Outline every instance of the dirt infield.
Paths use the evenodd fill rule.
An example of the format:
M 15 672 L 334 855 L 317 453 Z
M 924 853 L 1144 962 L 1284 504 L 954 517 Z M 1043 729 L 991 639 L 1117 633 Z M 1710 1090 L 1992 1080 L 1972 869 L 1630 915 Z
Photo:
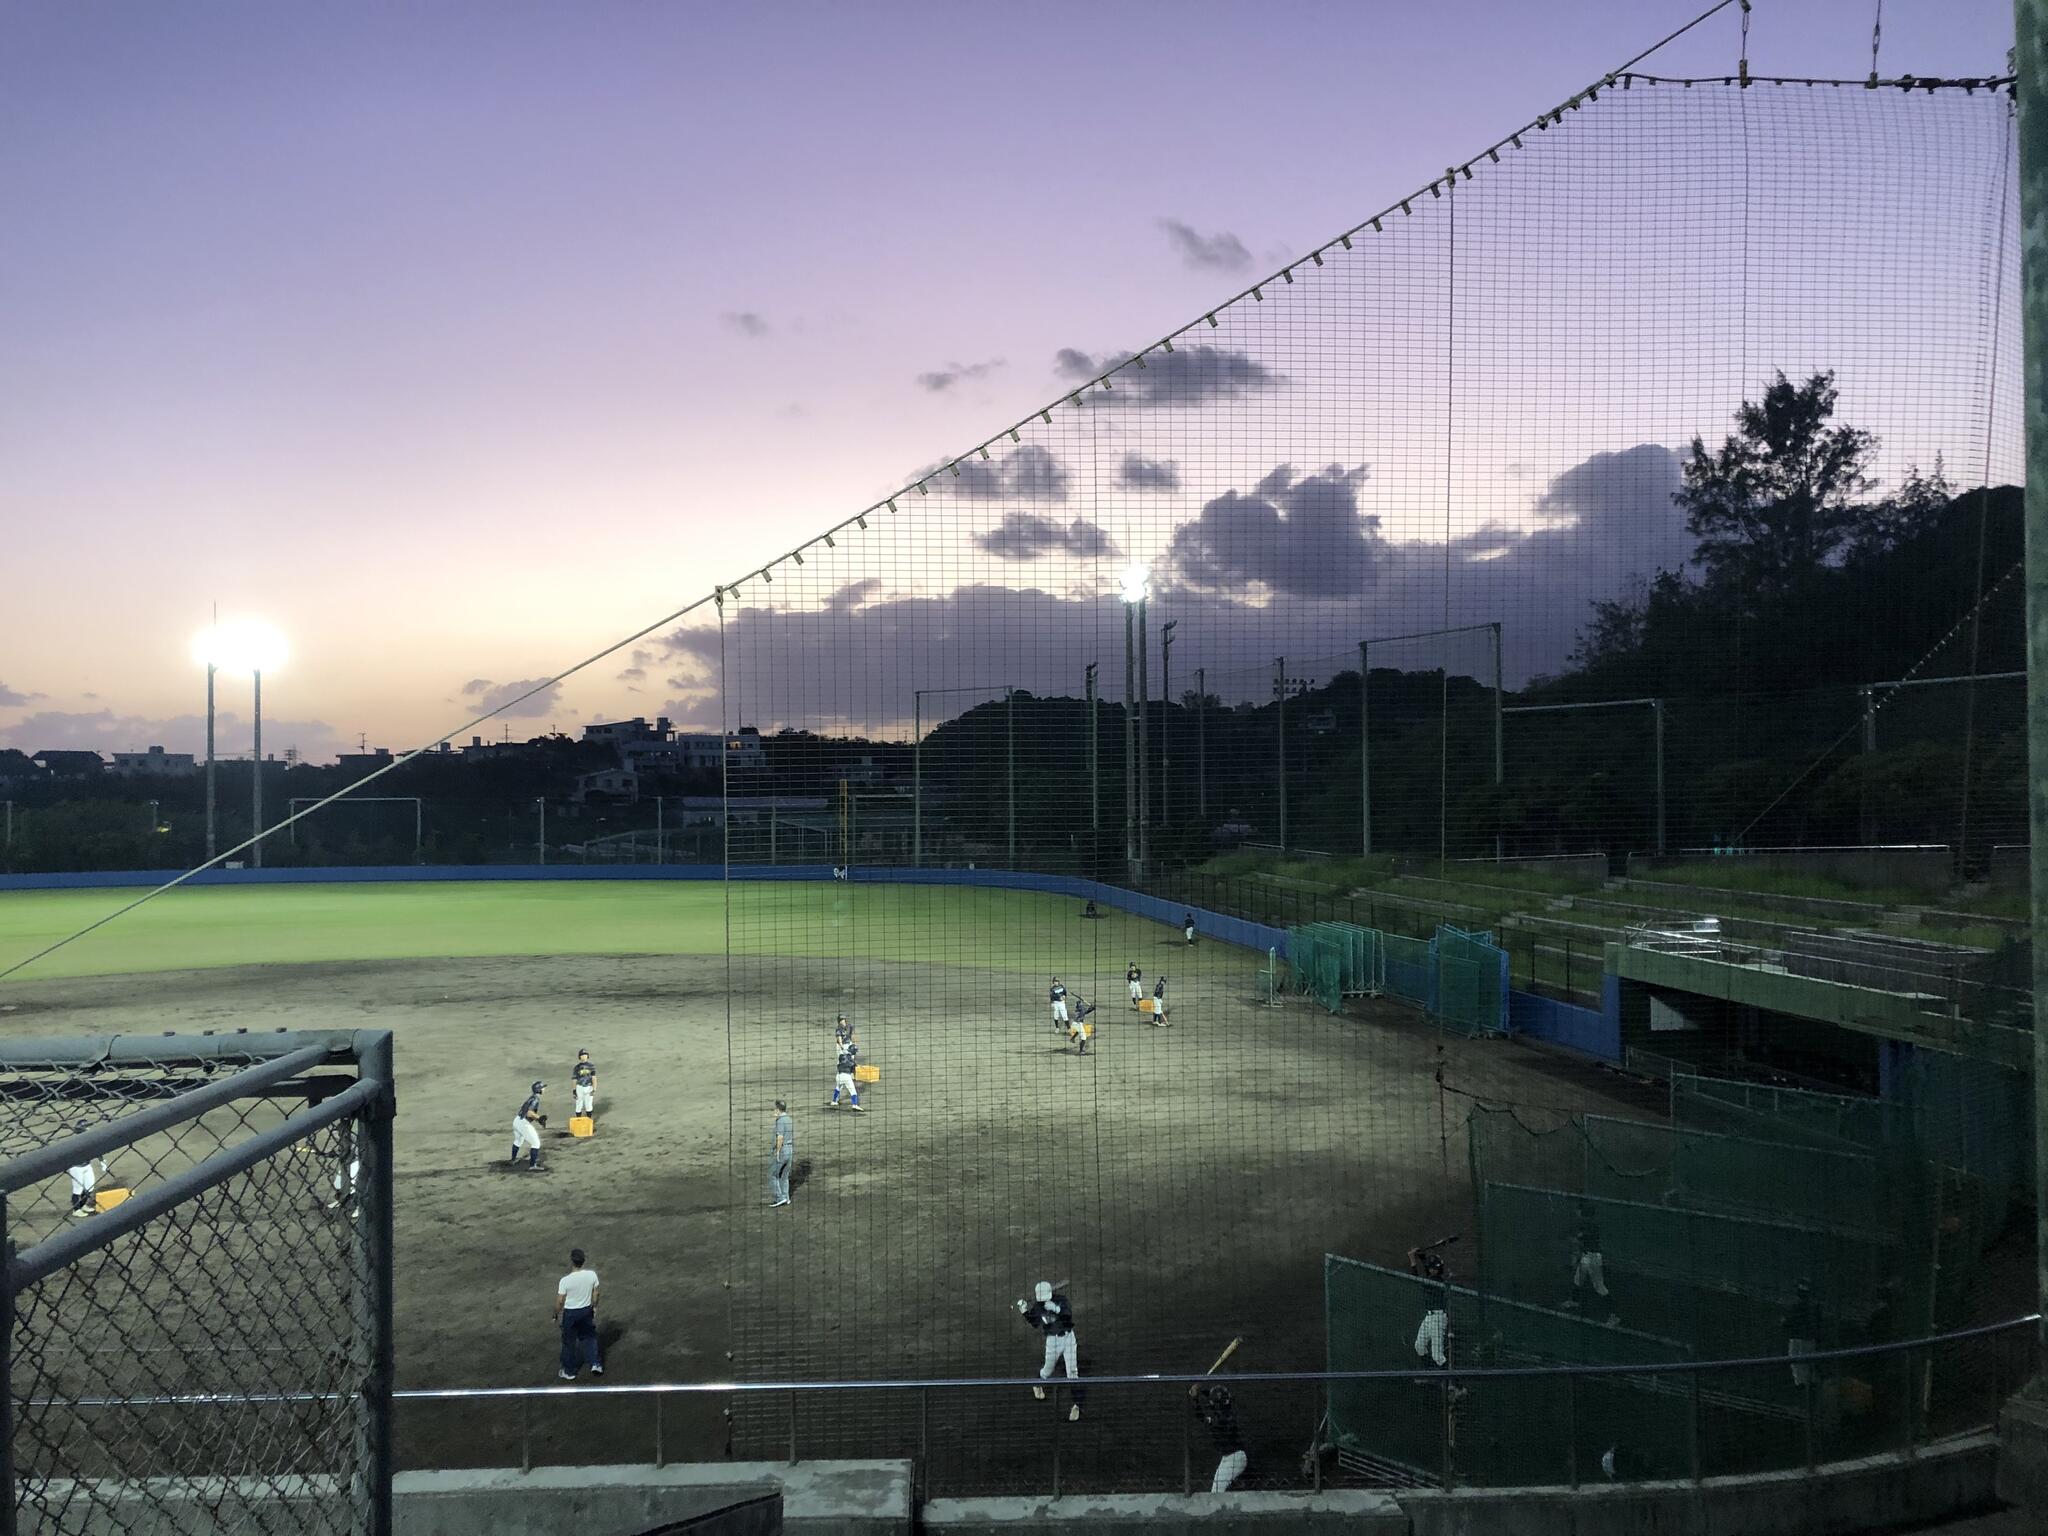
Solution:
M 1085 1373 L 1201 1370 L 1233 1335 L 1245 1336 L 1231 1370 L 1319 1367 L 1323 1358 L 1321 1257 L 1327 1251 L 1386 1263 L 1467 1223 L 1462 1093 L 1641 1115 L 1644 1103 L 1618 1079 L 1516 1045 L 1440 1037 L 1413 1010 L 1366 1001 L 1336 1019 L 1298 998 L 1275 1010 L 1254 1001 L 1255 957 L 1223 949 L 1185 954 L 1163 937 L 1140 963 L 1178 966 L 1169 1028 L 1142 1022 L 1122 1001 L 1122 955 L 1067 981 L 1102 1004 L 1095 1048 L 1077 1057 L 1050 1026 L 1042 975 L 903 961 L 564 957 L 264 967 L 28 983 L 11 989 L 0 1027 L 17 1036 L 269 1027 L 389 1027 L 397 1036 L 398 1351 L 401 1386 L 546 1384 L 554 1380 L 553 1286 L 575 1244 L 601 1272 L 610 1382 L 899 1378 L 1036 1372 L 1041 1351 L 1010 1305 L 1039 1278 L 1064 1282 L 1075 1303 Z M 1155 1389 L 1097 1393 L 1075 1425 L 1014 1386 L 919 1402 L 917 1393 L 796 1399 L 796 1434 L 803 1455 L 925 1453 L 934 1487 L 1044 1487 L 1056 1438 L 1067 1488 L 1171 1483 L 1181 1468 L 1185 1398 Z M 646 1401 L 551 1403 L 533 1409 L 534 1456 L 545 1461 L 646 1459 L 654 1430 Z M 517 1408 L 407 1407 L 399 1445 L 411 1466 L 517 1462 Z M 783 1453 L 791 1400 L 749 1398 L 729 1423 L 722 1394 L 666 1408 L 669 1457 Z M 1320 1404 L 1307 1390 L 1247 1388 L 1240 1396 L 1256 1485 L 1295 1485 Z M 850 1004 L 881 1076 L 862 1115 L 830 1110 L 832 1012 Z M 508 1123 L 531 1078 L 550 1082 L 549 1174 L 512 1171 Z M 788 1099 L 799 1129 L 795 1202 L 771 1211 L 764 1175 L 774 1096 Z M 597 1138 L 567 1139 L 568 1069 L 582 1046 L 600 1070 Z M 1187 1456 L 1198 1477 L 1213 1456 L 1198 1438 Z

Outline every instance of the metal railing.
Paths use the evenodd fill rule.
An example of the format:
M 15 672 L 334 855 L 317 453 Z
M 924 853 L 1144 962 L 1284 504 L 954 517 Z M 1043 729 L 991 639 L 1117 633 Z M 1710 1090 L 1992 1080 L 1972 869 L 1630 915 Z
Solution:
M 1492 1386 L 1510 1382 L 1546 1384 L 1566 1433 L 1567 1455 L 1543 1487 L 1651 1475 L 1602 1468 L 1600 1449 L 1579 1433 L 1582 1404 L 1602 1379 L 1620 1378 L 1636 1390 L 1673 1395 L 1688 1405 L 1689 1442 L 1675 1475 L 1695 1482 L 1732 1471 L 1812 1470 L 1830 1461 L 1885 1454 L 1910 1457 L 1925 1446 L 1993 1427 L 2003 1400 L 2031 1374 L 2041 1316 L 2029 1315 L 1909 1340 L 1788 1355 L 1658 1363 L 1245 1372 L 1216 1377 L 1184 1373 L 1104 1374 L 1079 1379 L 995 1376 L 947 1378 L 807 1379 L 399 1389 L 391 1395 L 401 1405 L 453 1404 L 465 1414 L 468 1447 L 507 1440 L 480 1427 L 478 1409 L 501 1404 L 517 1411 L 512 1435 L 522 1473 L 544 1464 L 542 1410 L 573 1398 L 580 1406 L 565 1435 L 586 1462 L 592 1441 L 592 1403 L 650 1402 L 647 1444 L 654 1466 L 711 1456 L 677 1456 L 671 1410 L 674 1399 L 782 1398 L 779 1445 L 787 1460 L 849 1456 L 913 1458 L 921 1494 L 965 1492 L 1200 1491 L 1205 1485 L 1204 1428 L 1185 1401 L 1188 1388 L 1225 1383 L 1257 1423 L 1289 1398 L 1310 1453 L 1279 1469 L 1256 1462 L 1242 1487 L 1320 1491 L 1327 1482 L 1432 1484 L 1448 1490 L 1484 1484 L 1466 1475 L 1457 1446 L 1457 1418 Z M 1329 1438 L 1325 1395 L 1334 1383 L 1411 1383 L 1429 1392 L 1417 1409 L 1441 1425 L 1437 1465 L 1396 1467 L 1358 1447 L 1352 1455 Z M 326 1393 L 198 1394 L 31 1399 L 27 1408 L 240 1407 L 330 1401 Z M 1122 1460 L 1106 1479 L 1099 1458 L 1084 1451 L 1065 1413 L 1077 1389 L 1084 1398 L 1108 1398 L 1124 1450 L 1139 1442 L 1152 1453 L 1140 1469 Z M 1830 1405 L 1853 1375 L 1896 1383 L 1897 1420 L 1844 1434 Z M 1706 1426 L 1713 1414 L 1733 1412 L 1767 1420 L 1775 1451 L 1761 1460 L 1714 1441 Z M 1804 1414 L 1764 1411 L 1742 1377 L 1791 1370 L 1801 1379 Z M 995 1420 L 1037 1422 L 1036 1442 L 1005 1433 L 997 1463 L 981 1455 L 984 1429 Z M 818 1401 L 855 1403 L 855 1416 L 816 1427 L 806 1444 L 803 1408 Z M 1145 1437 L 1161 1411 L 1170 1412 L 1179 1429 Z M 1028 1389 L 1046 1387 L 1051 1412 L 1030 1401 Z M 1956 1369 L 1935 1373 L 1941 1357 Z

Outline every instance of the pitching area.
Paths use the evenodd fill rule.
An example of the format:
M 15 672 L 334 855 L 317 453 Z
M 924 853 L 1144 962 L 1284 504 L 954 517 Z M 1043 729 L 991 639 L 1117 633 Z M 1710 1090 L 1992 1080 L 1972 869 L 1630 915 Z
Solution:
M 1070 898 L 977 889 L 844 885 L 541 882 L 213 889 L 173 893 L 0 989 L 0 1028 L 17 1035 L 386 1026 L 397 1034 L 398 1355 L 402 1386 L 547 1384 L 556 1378 L 553 1294 L 570 1246 L 584 1247 L 603 1280 L 600 1323 L 610 1382 L 1035 1374 L 1043 1351 L 1013 1308 L 1043 1278 L 1073 1298 L 1083 1374 L 1202 1369 L 1235 1336 L 1234 1370 L 1323 1364 L 1322 1256 L 1328 1251 L 1384 1264 L 1468 1224 L 1464 1094 L 1640 1116 L 1645 1110 L 1616 1080 L 1510 1044 L 1441 1036 L 1411 1009 L 1360 999 L 1337 1018 L 1301 1000 L 1263 1004 L 1260 956 L 1115 913 L 1089 920 Z M 1187 1416 L 1177 1394 L 1106 1389 L 1072 1422 L 1019 1387 L 945 1397 L 799 1398 L 796 1429 L 804 1456 L 924 1453 L 940 1487 L 1042 1486 L 1055 1435 L 1067 1487 L 1156 1486 L 1178 1478 Z M 546 1461 L 647 1460 L 654 1444 L 647 1403 L 586 1401 L 534 1409 L 534 1455 Z M 421 1406 L 403 1416 L 400 1453 L 411 1466 L 517 1463 L 518 1409 Z M 760 1454 L 787 1443 L 789 1405 L 698 1398 L 667 1408 L 668 1455 Z M 1321 1407 L 1316 1392 L 1252 1387 L 1239 1394 L 1253 1486 L 1294 1486 Z M 118 903 L 121 892 L 0 895 L 0 955 L 13 955 Z M 833 1017 L 844 1009 L 879 1080 L 863 1084 L 863 1110 L 834 1109 Z M 532 1081 L 545 1081 L 544 1174 L 511 1163 L 511 1122 Z M 798 1136 L 791 1205 L 771 1208 L 767 1175 L 776 1097 L 788 1103 Z M 597 1066 L 595 1136 L 569 1137 L 569 1072 L 581 1047 Z M 1047 994 L 1052 976 L 1096 1008 L 1086 1055 L 1053 1024 Z M 1126 972 L 1137 965 L 1148 997 L 1162 972 L 1169 980 L 1167 1023 L 1129 1008 Z

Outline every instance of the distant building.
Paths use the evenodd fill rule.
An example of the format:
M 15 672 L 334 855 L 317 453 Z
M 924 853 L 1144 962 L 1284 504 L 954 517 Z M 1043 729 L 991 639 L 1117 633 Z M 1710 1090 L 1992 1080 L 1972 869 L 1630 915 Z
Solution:
M 107 765 L 97 752 L 77 750 L 36 751 L 31 757 L 36 766 L 54 777 L 98 775 Z
M 549 743 L 545 737 L 531 739 L 527 741 L 510 741 L 488 742 L 474 735 L 470 744 L 460 749 L 461 757 L 469 763 L 515 760 L 541 757 L 546 754 Z
M 0 748 L 0 782 L 27 780 L 40 776 L 42 771 L 28 754 L 12 748 Z
M 872 756 L 864 755 L 857 760 L 838 763 L 833 770 L 834 778 L 855 786 L 874 786 L 885 782 L 885 772 Z
M 759 769 L 766 760 L 757 728 L 744 727 L 727 735 L 677 733 L 673 739 L 676 756 L 675 766 L 684 770 L 721 771 L 722 765 L 737 770 Z
M 704 795 L 680 797 L 682 825 L 751 824 L 777 818 L 821 818 L 829 816 L 833 802 L 828 796 L 776 795 L 733 797 Z
M 387 766 L 394 760 L 390 749 L 381 747 L 364 752 L 338 754 L 337 766 L 345 770 L 357 772 L 369 772 Z
M 635 801 L 639 798 L 639 776 L 635 771 L 625 768 L 610 768 L 578 776 L 572 798 L 575 803 L 582 804 L 594 798 L 614 800 Z
M 112 754 L 111 773 L 124 776 L 179 777 L 191 774 L 199 769 L 193 753 L 167 753 L 161 745 L 150 745 L 145 752 L 116 752 Z
M 582 740 L 619 746 L 631 743 L 666 743 L 671 735 L 671 721 L 666 717 L 659 717 L 651 727 L 644 718 L 636 717 L 631 720 L 588 725 L 584 727 Z

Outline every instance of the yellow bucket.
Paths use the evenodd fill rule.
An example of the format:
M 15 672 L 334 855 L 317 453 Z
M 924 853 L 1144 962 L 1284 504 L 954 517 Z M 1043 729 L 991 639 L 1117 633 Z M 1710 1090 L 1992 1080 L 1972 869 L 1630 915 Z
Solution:
M 874 1083 L 879 1081 L 881 1074 L 878 1066 L 870 1064 L 860 1064 L 855 1067 L 853 1075 L 857 1082 L 868 1083 Z
M 594 1117 L 587 1115 L 573 1115 L 569 1122 L 570 1136 L 577 1138 L 586 1138 L 594 1136 Z

